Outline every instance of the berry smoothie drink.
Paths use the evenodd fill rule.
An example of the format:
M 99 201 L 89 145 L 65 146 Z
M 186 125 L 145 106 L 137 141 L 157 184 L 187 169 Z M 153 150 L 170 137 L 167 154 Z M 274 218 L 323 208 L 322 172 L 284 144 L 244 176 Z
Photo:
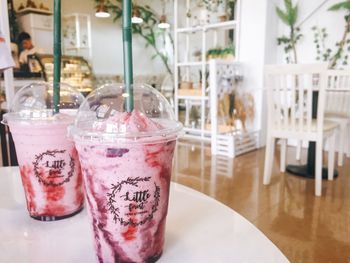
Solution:
M 51 105 L 50 100 L 50 85 L 42 83 L 26 87 L 20 90 L 16 95 L 14 99 L 13 110 L 4 115 L 4 123 L 8 125 L 13 136 L 25 195 L 29 214 L 35 219 L 43 221 L 50 221 L 62 219 L 73 215 L 79 212 L 83 207 L 84 197 L 82 183 L 82 176 L 77 152 L 73 141 L 67 137 L 67 127 L 73 123 L 75 118 L 72 109 L 66 110 L 62 109 L 62 113 L 53 114 L 51 109 L 46 109 Z M 79 93 L 67 87 L 63 87 L 62 91 L 65 95 L 72 93 L 73 99 L 82 102 L 83 98 Z
M 99 262 L 155 262 L 161 255 L 163 250 L 171 173 L 173 156 L 177 137 L 181 126 L 174 120 L 163 122 L 155 118 L 150 118 L 147 114 L 159 117 L 159 113 L 150 110 L 155 104 L 162 107 L 162 103 L 166 106 L 163 110 L 169 108 L 165 99 L 150 87 L 144 87 L 140 90 L 135 88 L 136 107 L 133 112 L 121 112 L 111 108 L 110 100 L 102 99 L 106 104 L 96 106 L 95 102 L 90 104 L 96 111 L 97 120 L 84 127 L 91 127 L 90 132 L 84 131 L 79 125 L 84 126 L 84 121 L 76 123 L 78 127 L 73 136 L 75 141 L 81 163 L 90 218 L 92 226 L 96 252 Z M 97 108 L 101 108 L 105 112 L 109 112 L 100 119 L 101 113 Z M 146 96 L 140 95 L 146 92 Z

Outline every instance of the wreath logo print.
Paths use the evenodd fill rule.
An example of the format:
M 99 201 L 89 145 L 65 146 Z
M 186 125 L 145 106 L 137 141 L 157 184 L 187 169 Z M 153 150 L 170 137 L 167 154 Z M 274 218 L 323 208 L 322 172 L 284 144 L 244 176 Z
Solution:
M 125 180 L 121 180 L 118 184 L 112 184 L 110 193 L 107 193 L 107 209 L 112 214 L 115 223 L 119 222 L 122 226 L 126 226 L 130 225 L 135 227 L 136 226 L 142 225 L 153 219 L 154 214 L 158 209 L 160 197 L 160 187 L 155 183 L 149 184 L 151 177 L 129 177 Z M 143 183 L 147 183 L 148 188 L 142 187 Z M 145 205 L 151 203 L 151 207 L 146 208 Z M 138 219 L 135 219 L 136 215 Z
M 74 175 L 75 163 L 73 157 L 69 155 L 69 170 L 67 174 L 64 173 L 67 163 L 66 157 L 65 150 L 49 150 L 47 151 L 35 156 L 35 160 L 33 163 L 34 169 L 34 173 L 40 183 L 44 184 L 46 186 L 60 186 L 70 181 L 71 177 Z

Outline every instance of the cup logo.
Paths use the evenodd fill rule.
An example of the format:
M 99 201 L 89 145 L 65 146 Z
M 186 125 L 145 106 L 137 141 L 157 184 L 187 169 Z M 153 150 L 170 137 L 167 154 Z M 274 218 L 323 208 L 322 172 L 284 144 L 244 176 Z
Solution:
M 35 175 L 40 183 L 42 183 L 46 186 L 59 186 L 65 183 L 69 182 L 74 173 L 75 162 L 72 156 L 66 154 L 66 150 L 55 150 L 51 151 L 49 150 L 45 152 L 35 156 L 35 161 L 33 162 Z
M 142 225 L 153 219 L 153 215 L 158 209 L 160 194 L 160 187 L 155 184 L 150 182 L 151 177 L 138 177 L 132 178 L 128 177 L 127 179 L 120 182 L 116 185 L 112 184 L 111 191 L 107 195 L 107 207 L 109 211 L 113 216 L 115 223 L 119 223 L 124 226 L 129 226 L 127 225 L 135 226 Z

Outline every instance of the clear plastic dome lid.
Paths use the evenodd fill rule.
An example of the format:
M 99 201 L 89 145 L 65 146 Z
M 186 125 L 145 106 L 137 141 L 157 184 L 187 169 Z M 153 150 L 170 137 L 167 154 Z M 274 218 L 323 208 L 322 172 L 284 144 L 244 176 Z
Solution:
M 80 107 L 75 123 L 70 132 L 75 139 L 92 141 L 109 142 L 122 139 L 134 140 L 143 139 L 149 139 L 153 141 L 155 138 L 165 140 L 176 139 L 182 128 L 182 124 L 176 121 L 172 107 L 163 95 L 155 89 L 147 85 L 141 84 L 133 84 L 134 102 L 134 107 L 132 112 L 126 112 L 126 105 L 129 94 L 127 93 L 123 84 L 108 84 L 91 92 Z
M 4 117 L 3 123 L 7 124 L 11 120 L 19 120 L 23 121 L 26 120 L 35 121 L 46 120 L 44 121 L 51 120 L 62 119 L 62 118 L 63 114 L 58 114 L 54 114 L 53 110 L 54 106 L 53 99 L 53 84 L 44 82 L 36 82 L 23 87 L 15 94 L 9 109 L 9 113 L 5 114 Z M 58 106 L 60 113 L 64 113 L 66 115 L 75 116 L 80 106 L 84 100 L 84 96 L 78 91 L 69 85 L 64 83 L 60 83 L 60 102 Z

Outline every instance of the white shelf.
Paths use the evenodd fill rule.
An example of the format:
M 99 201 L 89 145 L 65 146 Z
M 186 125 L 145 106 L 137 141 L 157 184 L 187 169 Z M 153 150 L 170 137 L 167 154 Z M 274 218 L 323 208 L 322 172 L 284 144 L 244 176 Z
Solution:
M 226 75 L 230 75 L 236 74 L 236 66 L 240 64 L 239 59 L 240 13 L 240 0 L 235 0 L 235 17 L 238 19 L 228 21 L 209 24 L 195 26 L 191 26 L 192 19 L 186 17 L 184 12 L 179 11 L 179 0 L 174 0 L 174 25 L 175 29 L 174 36 L 175 50 L 174 81 L 176 90 L 175 93 L 175 114 L 179 119 L 179 106 L 185 104 L 185 123 L 189 123 L 189 112 L 192 106 L 198 107 L 199 119 L 200 124 L 197 128 L 184 127 L 185 134 L 184 137 L 190 139 L 197 139 L 203 141 L 207 141 L 211 143 L 211 149 L 212 153 L 217 154 L 213 150 L 213 145 L 217 145 L 217 137 L 221 134 L 217 131 L 220 126 L 218 122 L 217 109 L 219 108 L 218 97 L 219 87 L 218 74 L 223 75 L 223 71 Z M 213 59 L 207 60 L 205 56 L 209 48 L 230 44 L 232 41 L 236 49 L 234 53 L 235 60 Z M 200 88 L 205 87 L 205 93 L 203 89 L 198 89 L 197 93 L 185 92 L 181 89 L 181 79 L 191 79 L 191 73 L 200 70 L 204 71 L 208 70 L 209 74 L 208 78 L 200 78 Z M 191 61 L 191 52 L 196 45 L 200 45 L 201 41 L 201 61 Z M 227 37 L 228 30 L 233 30 L 234 36 L 232 40 Z M 190 10 L 191 6 L 191 1 L 186 1 L 186 10 Z M 213 65 L 219 66 L 220 71 L 213 70 Z M 231 133 L 228 140 L 233 143 L 233 136 Z M 184 27 L 178 27 L 180 20 Z M 207 127 L 206 123 L 209 123 L 210 119 L 211 126 Z M 192 33 L 196 36 L 192 39 Z M 197 43 L 191 43 L 196 39 Z M 181 103 L 187 99 L 187 103 Z M 208 81 L 210 88 L 207 88 Z
M 205 30 L 210 29 L 231 29 L 235 28 L 235 27 L 237 24 L 238 23 L 234 20 L 230 21 L 228 21 L 217 23 L 205 25 L 204 28 Z
M 182 139 L 178 140 L 176 144 L 181 146 L 188 147 L 193 147 L 193 146 L 195 147 L 200 146 L 202 148 L 206 149 L 210 149 L 210 144 L 206 143 L 202 144 L 204 145 L 199 145 L 201 144 L 197 142 L 195 145 L 191 140 L 190 144 L 186 139 L 184 140 L 180 140 Z
M 201 137 L 199 132 L 197 136 L 197 134 L 195 135 L 187 133 L 186 132 L 183 136 L 184 139 L 193 140 L 202 141 L 208 143 L 212 142 L 211 141 L 211 138 L 209 137 Z
M 189 132 L 200 133 L 201 131 L 201 129 L 195 128 L 183 127 L 183 129 L 185 132 Z
M 241 63 L 239 61 L 233 60 L 216 59 L 211 59 L 206 62 L 209 64 L 211 60 L 215 60 L 218 65 L 241 65 Z
M 83 47 L 67 47 L 66 50 L 76 50 L 83 49 L 87 49 L 87 50 L 91 48 L 92 47 L 85 46 Z
M 235 65 L 240 65 L 241 63 L 235 60 L 231 60 L 217 59 L 211 59 L 209 60 L 208 60 L 203 64 L 208 65 L 209 65 L 210 61 L 212 60 L 216 60 L 216 63 L 220 65 L 221 64 L 228 65 L 237 64 Z M 201 61 L 197 61 L 195 62 L 181 62 L 177 63 L 178 68 L 179 67 L 196 66 L 202 66 L 202 62 Z
M 192 33 L 204 30 L 204 31 L 212 29 L 234 29 L 237 24 L 237 22 L 233 20 L 232 21 L 228 21 L 211 24 L 209 24 L 201 26 L 190 27 L 182 28 L 178 28 L 176 31 L 179 33 Z
M 203 30 L 203 26 L 197 26 L 195 27 L 190 27 L 182 28 L 178 28 L 176 31 L 179 33 L 192 33 L 196 32 L 201 31 Z
M 177 96 L 178 101 L 179 100 L 181 99 L 196 100 L 200 100 L 205 99 L 203 100 L 208 100 L 208 96 Z
M 211 141 L 211 132 L 206 130 L 202 130 L 199 128 L 194 128 L 184 127 L 183 129 L 185 133 L 183 136 L 185 139 L 198 140 L 210 143 Z
M 178 68 L 179 67 L 192 66 L 202 66 L 203 63 L 200 61 L 196 62 L 183 62 L 177 63 Z M 208 64 L 207 62 L 204 64 Z
M 211 131 L 209 130 L 202 130 L 199 128 L 193 128 L 185 127 L 182 129 L 186 132 L 194 134 L 201 134 L 203 132 L 205 136 L 209 136 L 211 135 Z
M 36 8 L 24 8 L 22 9 L 21 9 L 16 12 L 18 16 L 19 15 L 24 15 L 30 13 L 45 15 L 52 15 L 53 13 L 49 10 L 42 9 Z

